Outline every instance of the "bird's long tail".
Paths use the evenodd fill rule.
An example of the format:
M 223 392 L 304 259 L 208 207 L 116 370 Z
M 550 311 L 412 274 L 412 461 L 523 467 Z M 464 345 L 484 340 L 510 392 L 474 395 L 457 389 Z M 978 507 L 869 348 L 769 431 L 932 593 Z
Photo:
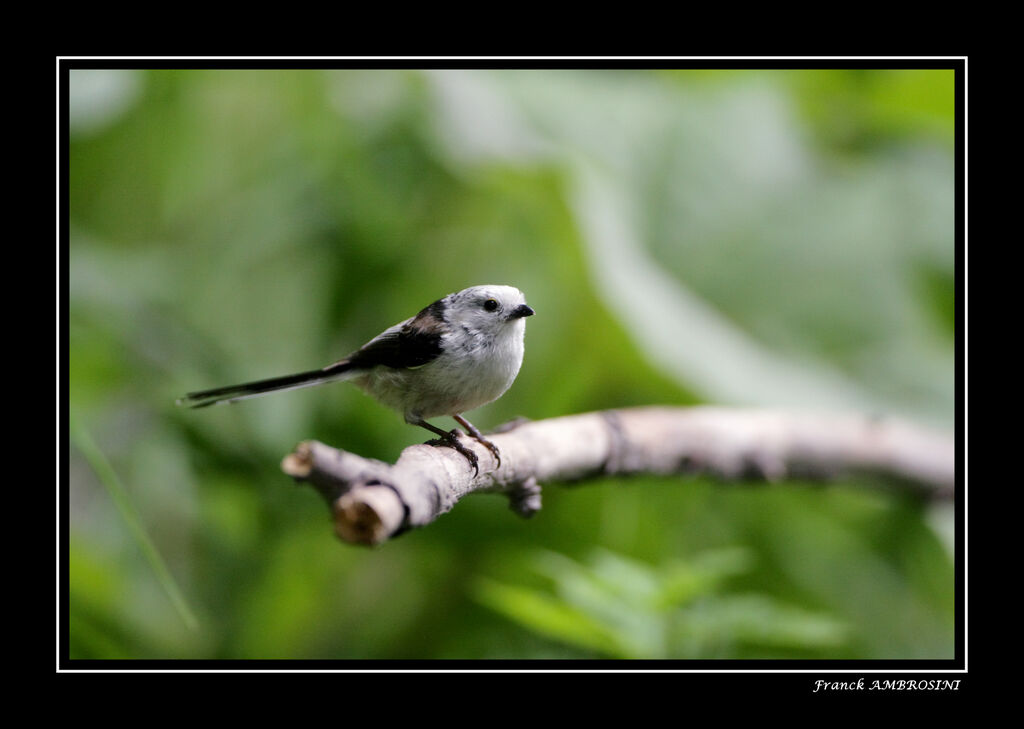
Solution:
M 259 396 L 273 392 L 309 387 L 329 382 L 347 379 L 358 372 L 346 361 L 342 361 L 324 368 L 252 382 L 189 393 L 177 400 L 177 404 L 194 408 L 201 408 L 220 403 L 228 403 Z

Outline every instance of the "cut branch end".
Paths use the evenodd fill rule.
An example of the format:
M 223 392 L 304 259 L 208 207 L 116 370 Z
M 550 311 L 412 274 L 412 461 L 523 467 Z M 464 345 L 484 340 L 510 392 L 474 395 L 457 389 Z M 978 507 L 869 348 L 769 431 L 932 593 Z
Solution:
M 339 538 L 350 543 L 368 545 L 376 545 L 386 540 L 401 528 L 404 515 L 404 508 L 396 492 L 389 487 L 378 485 L 368 485 L 355 488 L 345 493 L 335 501 L 333 506 L 335 530 Z

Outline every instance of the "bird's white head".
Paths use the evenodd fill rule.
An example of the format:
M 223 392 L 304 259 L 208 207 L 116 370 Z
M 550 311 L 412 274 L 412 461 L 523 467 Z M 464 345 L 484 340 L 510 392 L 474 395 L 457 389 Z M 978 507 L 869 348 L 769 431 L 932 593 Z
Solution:
M 523 319 L 534 314 L 534 310 L 527 304 L 524 294 L 515 287 L 500 285 L 483 285 L 468 288 L 450 295 L 444 299 L 445 307 L 445 319 L 452 328 L 465 327 L 468 331 L 497 335 L 506 332 L 523 331 L 525 324 Z

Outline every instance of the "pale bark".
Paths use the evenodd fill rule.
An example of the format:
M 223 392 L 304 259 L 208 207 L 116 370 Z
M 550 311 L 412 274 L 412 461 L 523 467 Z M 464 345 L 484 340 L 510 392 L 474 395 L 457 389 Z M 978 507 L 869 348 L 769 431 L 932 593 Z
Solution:
M 332 506 L 337 534 L 347 542 L 375 545 L 409 528 L 424 526 L 452 508 L 463 496 L 476 492 L 503 493 L 509 496 L 513 510 L 526 517 L 540 509 L 540 483 L 578 481 L 607 475 L 699 473 L 730 481 L 828 480 L 841 476 L 880 476 L 889 483 L 931 498 L 952 498 L 955 478 L 955 448 L 953 438 L 890 419 L 727 408 L 706 406 L 686 408 L 653 407 L 606 411 L 511 424 L 487 436 L 501 451 L 501 466 L 487 449 L 468 436 L 460 440 L 479 455 L 478 475 L 463 455 L 448 447 L 424 444 L 407 447 L 393 466 L 311 441 L 302 443 L 281 462 L 284 472 L 317 488 Z

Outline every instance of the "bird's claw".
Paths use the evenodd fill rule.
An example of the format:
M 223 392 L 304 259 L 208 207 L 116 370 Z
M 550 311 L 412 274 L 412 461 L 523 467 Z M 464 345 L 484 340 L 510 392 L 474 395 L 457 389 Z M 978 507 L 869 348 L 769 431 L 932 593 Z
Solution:
M 489 450 L 496 460 L 496 467 L 500 467 L 501 463 L 500 451 L 497 446 L 485 437 L 479 430 L 463 417 L 455 414 L 454 419 L 464 427 L 468 435 L 476 440 Z M 459 431 L 453 431 L 454 434 Z
M 443 438 L 427 441 L 431 445 L 438 445 L 447 447 L 451 447 L 466 457 L 471 467 L 475 469 L 474 477 L 479 476 L 479 459 L 476 453 L 462 444 L 459 440 L 460 433 L 457 429 L 453 429 Z
M 481 436 L 475 439 L 489 450 L 495 458 L 497 463 L 497 467 L 500 467 L 501 463 L 500 451 L 494 443 Z

